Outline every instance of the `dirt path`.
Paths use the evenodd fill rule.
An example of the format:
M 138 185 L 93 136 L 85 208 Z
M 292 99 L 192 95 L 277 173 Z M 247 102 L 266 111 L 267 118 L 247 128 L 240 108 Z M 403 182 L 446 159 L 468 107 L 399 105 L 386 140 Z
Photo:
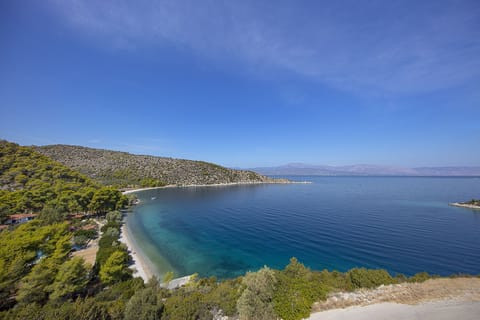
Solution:
M 72 255 L 74 257 L 82 257 L 85 261 L 87 263 L 93 266 L 95 262 L 97 252 L 99 247 L 98 246 L 98 239 L 97 239 L 90 241 L 86 248 L 78 251 L 73 252 Z
M 98 242 L 102 235 L 101 228 L 103 227 L 104 223 L 99 222 L 96 218 L 94 221 L 98 226 L 98 236 L 96 239 L 92 240 L 88 243 L 87 247 L 81 250 L 76 251 L 72 253 L 73 258 L 74 257 L 82 257 L 85 261 L 87 263 L 91 265 L 92 267 L 95 263 L 96 259 L 96 255 L 98 251 L 99 247 Z
M 373 320 L 446 320 L 454 319 L 463 320 L 478 320 L 480 313 L 480 302 L 470 302 L 450 300 L 439 300 L 415 305 L 389 303 L 381 303 L 364 306 L 355 306 L 344 309 L 335 309 L 323 312 L 315 313 L 311 315 L 310 320 Z
M 467 305 L 476 310 L 480 307 L 480 278 L 458 278 L 450 279 L 447 278 L 443 279 L 433 279 L 420 283 L 407 283 L 394 285 L 382 286 L 375 289 L 363 289 L 352 292 L 340 292 L 331 294 L 325 302 L 320 302 L 313 305 L 313 312 L 316 312 L 355 306 L 364 306 L 376 304 L 380 305 L 413 305 L 435 303 L 448 307 L 452 303 L 458 303 L 456 307 L 452 306 L 451 310 L 456 310 L 461 305 L 466 307 Z M 407 314 L 410 312 L 420 312 L 418 308 L 411 309 L 404 306 Z M 312 319 L 323 319 L 317 316 L 327 312 L 319 312 L 315 317 L 312 313 Z M 421 312 L 428 312 L 429 308 L 427 308 Z M 360 308 L 359 310 L 367 310 L 367 308 Z M 356 316 L 360 317 L 357 313 L 355 312 Z

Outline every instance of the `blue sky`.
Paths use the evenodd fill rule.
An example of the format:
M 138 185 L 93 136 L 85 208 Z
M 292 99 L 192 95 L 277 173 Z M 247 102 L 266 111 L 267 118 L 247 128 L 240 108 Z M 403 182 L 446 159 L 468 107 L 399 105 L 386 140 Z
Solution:
M 480 1 L 198 1 L 194 0 L 138 1 L 0 1 L 0 137 L 26 145 L 73 144 L 147 154 L 211 161 L 228 166 L 243 167 L 277 165 L 292 162 L 338 165 L 363 163 L 410 166 L 480 165 Z

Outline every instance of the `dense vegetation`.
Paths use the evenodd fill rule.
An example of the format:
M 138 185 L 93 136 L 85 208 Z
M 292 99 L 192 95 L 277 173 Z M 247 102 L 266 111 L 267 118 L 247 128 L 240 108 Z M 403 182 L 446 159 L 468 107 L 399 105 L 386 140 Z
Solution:
M 119 187 L 151 187 L 176 184 L 180 185 L 230 183 L 235 182 L 260 182 L 273 181 L 271 179 L 251 171 L 233 170 L 210 163 L 204 162 L 151 156 L 137 155 L 121 152 L 66 145 L 51 145 L 49 146 L 35 147 L 35 150 L 53 159 L 106 185 L 113 185 Z
M 86 212 L 90 211 L 100 213 L 117 209 L 125 205 L 127 200 L 119 191 L 113 188 L 104 187 L 85 176 L 35 151 L 31 148 L 0 140 L 0 222 L 5 219 L 7 215 L 11 214 L 29 212 L 37 213 L 47 208 L 55 208 L 62 212 Z
M 465 204 L 471 205 L 478 206 L 480 207 L 480 200 L 473 199 L 469 201 L 464 203 Z
M 213 278 L 194 278 L 184 287 L 174 290 L 166 290 L 155 277 L 145 284 L 141 278 L 132 278 L 131 258 L 125 245 L 119 242 L 123 214 L 116 210 L 124 206 L 128 200 L 114 187 L 101 187 L 88 178 L 44 156 L 29 148 L 2 141 L 0 145 L 0 176 L 2 187 L 0 198 L 3 213 L 29 210 L 41 212 L 37 219 L 0 232 L 0 318 L 11 319 L 209 319 L 223 315 L 238 317 L 242 319 L 299 319 L 309 316 L 312 303 L 326 298 L 329 292 L 337 290 L 346 291 L 408 281 L 423 281 L 429 278 L 429 274 L 421 273 L 409 278 L 402 275 L 392 276 L 384 270 L 353 269 L 348 272 L 312 271 L 293 257 L 283 270 L 275 270 L 265 267 L 255 272 L 248 272 L 245 276 L 220 282 Z M 72 255 L 72 246 L 82 246 L 100 233 L 88 226 L 102 224 L 96 259 L 93 266 L 86 264 L 83 259 Z M 97 220 L 66 220 L 66 212 L 88 211 L 96 213 Z
M 40 231 L 29 243 L 32 249 L 28 259 L 24 258 L 20 263 L 10 262 L 7 267 L 8 272 L 14 272 L 15 278 L 2 278 L 2 301 L 9 302 L 1 307 L 8 310 L 0 314 L 9 319 L 211 319 L 217 315 L 237 316 L 241 319 L 301 319 L 310 315 L 312 303 L 326 298 L 328 292 L 335 290 L 351 290 L 361 287 L 369 287 L 406 281 L 422 281 L 429 278 L 424 275 L 408 278 L 401 276 L 393 278 L 386 271 L 380 270 L 354 269 L 346 273 L 310 270 L 293 258 L 284 270 L 273 270 L 265 267 L 256 272 L 249 272 L 243 277 L 218 282 L 214 277 L 208 278 L 194 279 L 184 287 L 174 290 L 165 290 L 155 278 L 145 284 L 140 278 L 131 278 L 131 272 L 128 268 L 128 255 L 123 247 L 114 239 L 110 245 L 105 245 L 104 250 L 110 251 L 108 259 L 99 251 L 96 264 L 101 266 L 91 269 L 78 259 L 68 259 L 66 241 L 68 235 L 62 225 L 42 227 L 35 221 L 18 228 L 13 232 L 2 234 L 2 244 L 8 237 L 10 246 L 16 237 L 25 236 L 30 237 L 33 230 Z M 35 251 L 41 247 L 48 253 L 47 257 L 33 265 Z M 109 244 L 111 235 L 107 230 L 117 225 L 114 220 L 108 220 L 103 238 Z M 4 250 L 0 252 L 2 260 L 5 256 L 10 261 L 14 261 L 23 255 L 8 253 Z M 12 265 L 27 266 L 19 272 Z M 45 243 L 46 234 L 55 235 Z

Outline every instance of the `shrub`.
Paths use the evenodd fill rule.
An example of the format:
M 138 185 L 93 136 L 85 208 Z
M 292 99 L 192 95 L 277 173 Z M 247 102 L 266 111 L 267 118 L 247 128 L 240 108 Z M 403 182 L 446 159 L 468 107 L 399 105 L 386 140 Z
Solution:
M 80 236 L 74 236 L 73 241 L 74 245 L 81 247 L 85 246 L 88 242 L 89 239 L 86 237 L 82 235 L 78 235 Z
M 298 262 L 296 258 L 292 258 L 284 270 L 277 273 L 278 284 L 275 291 L 274 302 L 275 310 L 278 316 L 286 320 L 292 320 L 306 318 L 310 315 L 311 307 L 314 302 L 318 300 L 326 298 L 327 287 L 320 282 L 318 275 L 312 272 L 302 264 Z
M 164 291 L 159 286 L 158 282 L 155 281 L 148 284 L 146 288 L 136 291 L 134 295 L 130 299 L 126 305 L 125 310 L 125 320 L 153 320 L 160 319 L 164 309 L 164 305 L 162 300 L 164 296 Z
M 83 291 L 89 279 L 88 276 L 88 271 L 84 263 L 84 259 L 77 257 L 72 258 L 74 259 L 69 260 L 62 265 L 61 265 L 53 283 L 49 288 L 52 292 L 49 298 L 55 300 L 64 297 L 69 297 L 78 292 Z
M 419 273 L 418 273 L 408 279 L 408 282 L 423 282 L 433 277 L 426 272 L 421 272 Z
M 111 211 L 106 214 L 106 218 L 107 222 L 121 223 L 123 218 L 122 213 L 119 211 Z
M 203 294 L 198 291 L 191 291 L 191 287 L 190 290 L 183 290 L 185 289 L 176 290 L 173 295 L 168 298 L 165 302 L 165 307 L 163 315 L 163 319 L 176 319 L 189 320 L 204 319 L 213 318 L 208 308 L 203 299 Z
M 208 293 L 206 294 L 205 299 L 208 304 L 212 306 L 217 307 L 223 311 L 224 315 L 231 316 L 235 315 L 237 310 L 236 304 L 241 294 L 240 287 L 242 282 L 242 278 L 241 277 L 231 280 L 225 280 L 215 285 L 213 289 Z
M 101 266 L 99 274 L 102 282 L 106 284 L 111 284 L 126 280 L 131 277 L 132 270 L 128 268 L 128 263 L 129 257 L 127 252 L 119 250 L 115 250 L 109 257 L 106 261 L 104 265 Z
M 320 283 L 327 287 L 331 289 L 345 290 L 349 290 L 351 287 L 348 279 L 347 278 L 346 274 L 335 270 L 330 272 L 328 270 L 324 270 L 320 272 L 314 272 Z
M 396 282 L 386 270 L 380 269 L 372 270 L 364 268 L 355 268 L 350 270 L 347 274 L 348 279 L 353 289 L 360 288 L 374 288 L 380 285 L 386 285 L 391 284 Z
M 277 280 L 273 271 L 267 267 L 265 267 L 256 272 L 248 272 L 245 276 L 242 282 L 245 288 L 237 302 L 237 311 L 238 309 L 240 319 L 277 319 L 273 306 L 273 298 L 275 286 Z
M 74 236 L 83 236 L 89 239 L 93 239 L 97 237 L 98 233 L 96 230 L 90 229 L 88 230 L 80 229 L 74 232 Z

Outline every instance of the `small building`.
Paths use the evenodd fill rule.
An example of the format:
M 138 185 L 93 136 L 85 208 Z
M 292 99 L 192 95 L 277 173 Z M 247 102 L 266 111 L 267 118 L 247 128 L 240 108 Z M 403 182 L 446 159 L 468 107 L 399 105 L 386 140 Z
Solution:
M 8 221 L 7 219 L 6 224 L 14 225 L 15 224 L 20 224 L 33 220 L 37 215 L 38 214 L 28 213 L 26 214 L 16 214 L 10 215 Z

